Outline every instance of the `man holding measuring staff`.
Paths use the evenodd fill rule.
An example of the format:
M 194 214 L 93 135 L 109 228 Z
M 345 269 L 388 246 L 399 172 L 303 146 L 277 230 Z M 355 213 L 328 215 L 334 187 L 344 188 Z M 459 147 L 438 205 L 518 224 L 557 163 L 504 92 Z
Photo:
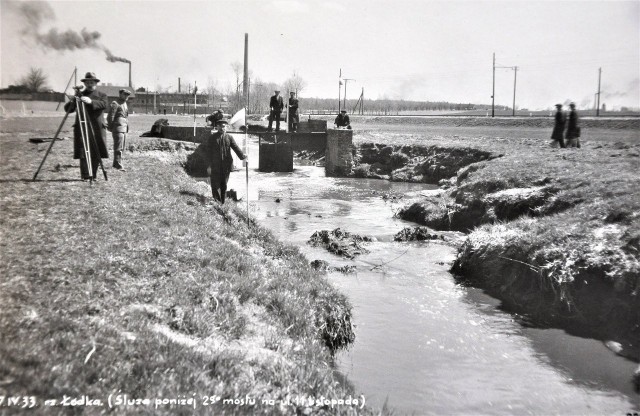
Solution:
M 226 195 L 227 185 L 233 164 L 233 157 L 231 153 L 231 148 L 241 160 L 247 160 L 247 156 L 242 151 L 237 144 L 232 136 L 226 132 L 228 124 L 224 119 L 217 122 L 217 131 L 212 133 L 209 138 L 208 143 L 210 166 L 210 180 L 213 198 L 224 205 Z

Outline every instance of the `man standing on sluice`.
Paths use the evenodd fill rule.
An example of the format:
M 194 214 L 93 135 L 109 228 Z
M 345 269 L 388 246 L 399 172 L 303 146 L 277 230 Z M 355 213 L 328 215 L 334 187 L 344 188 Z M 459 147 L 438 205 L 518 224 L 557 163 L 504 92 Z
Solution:
M 224 119 L 217 122 L 217 131 L 211 134 L 208 141 L 208 145 L 210 160 L 210 180 L 213 198 L 224 205 L 229 176 L 233 165 L 233 158 L 231 152 L 231 148 L 241 160 L 247 160 L 247 158 L 236 143 L 233 137 L 226 133 L 228 123 Z
M 280 131 L 280 119 L 284 106 L 283 98 L 279 95 L 280 91 L 275 89 L 275 93 L 270 99 L 270 110 L 268 130 L 270 133 L 272 130 L 272 124 L 275 117 L 276 123 L 276 131 Z
M 288 132 L 296 132 L 299 121 L 298 109 L 299 103 L 298 99 L 296 97 L 295 92 L 290 92 L 288 116 Z

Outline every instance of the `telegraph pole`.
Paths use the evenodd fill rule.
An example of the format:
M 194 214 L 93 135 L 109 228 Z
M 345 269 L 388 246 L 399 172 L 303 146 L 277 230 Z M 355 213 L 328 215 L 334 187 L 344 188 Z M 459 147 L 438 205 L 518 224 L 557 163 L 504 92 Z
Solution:
M 339 89 L 338 106 L 338 114 L 340 114 L 341 106 L 341 88 L 342 84 L 341 73 L 341 69 L 340 67 L 339 76 Z
M 347 83 L 349 81 L 355 81 L 355 79 L 350 79 L 344 78 L 345 89 L 345 93 L 343 99 L 343 108 L 347 109 L 346 105 L 346 101 Z
M 599 68 L 598 83 L 597 102 L 596 112 L 596 116 L 599 116 L 600 108 L 600 102 L 601 88 L 600 90 L 601 82 L 601 72 L 602 72 L 601 68 Z
M 493 54 L 493 78 L 492 97 L 491 95 L 492 101 L 492 117 L 494 117 L 495 111 L 494 113 L 495 105 L 495 51 Z
M 517 74 L 518 66 L 495 66 L 495 54 L 494 52 L 493 67 L 493 91 L 494 95 L 492 95 L 492 117 L 494 117 L 494 106 L 495 84 L 495 68 L 501 68 L 510 69 L 514 70 L 514 85 L 513 100 L 513 104 L 512 115 L 515 116 L 515 108 L 516 86 Z
M 514 68 L 514 83 L 513 102 L 513 109 L 512 116 L 515 116 L 515 112 L 516 96 L 516 84 L 517 72 L 518 68 L 516 65 Z

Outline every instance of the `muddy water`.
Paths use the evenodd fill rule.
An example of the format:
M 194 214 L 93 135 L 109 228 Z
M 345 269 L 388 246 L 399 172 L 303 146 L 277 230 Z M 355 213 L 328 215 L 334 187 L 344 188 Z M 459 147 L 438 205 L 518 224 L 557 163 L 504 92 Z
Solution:
M 309 260 L 322 259 L 332 266 L 355 265 L 358 271 L 353 274 L 329 273 L 329 279 L 353 302 L 357 341 L 348 351 L 339 353 L 336 362 L 338 370 L 350 380 L 372 406 L 381 407 L 385 402 L 399 414 L 623 414 L 640 410 L 640 396 L 633 392 L 630 380 L 635 364 L 613 354 L 601 342 L 571 336 L 559 330 L 526 327 L 517 318 L 500 310 L 498 301 L 475 289 L 458 286 L 447 270 L 456 250 L 441 243 L 395 243 L 392 236 L 404 227 L 414 225 L 393 218 L 393 213 L 410 198 L 429 190 L 430 186 L 361 179 L 325 178 L 323 168 L 296 166 L 294 173 L 260 173 L 252 169 L 250 173 L 250 214 L 281 239 L 299 246 Z M 370 252 L 349 261 L 305 244 L 314 231 L 339 228 L 351 232 L 375 237 L 376 241 L 368 245 Z M 232 172 L 230 186 L 244 193 L 245 173 Z M 251 159 L 257 161 L 255 149 L 251 149 Z M 397 199 L 382 197 L 389 194 Z

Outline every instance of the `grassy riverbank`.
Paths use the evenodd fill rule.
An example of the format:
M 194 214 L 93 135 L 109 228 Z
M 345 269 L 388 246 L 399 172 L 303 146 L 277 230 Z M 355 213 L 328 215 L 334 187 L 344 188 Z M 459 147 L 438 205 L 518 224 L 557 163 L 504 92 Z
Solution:
M 72 140 L 57 141 L 36 182 L 30 181 L 49 143 L 29 144 L 28 137 L 51 137 L 52 131 L 39 126 L 42 119 L 4 119 L 0 141 L 0 203 L 2 211 L 0 226 L 0 334 L 0 395 L 35 396 L 41 406 L 46 399 L 80 398 L 84 395 L 105 405 L 109 394 L 127 394 L 129 398 L 151 399 L 152 404 L 119 408 L 119 414 L 194 414 L 191 405 L 163 405 L 155 409 L 154 399 L 196 398 L 196 414 L 226 413 L 350 413 L 357 406 L 309 403 L 309 398 L 341 399 L 362 398 L 332 372 L 330 353 L 353 342 L 350 303 L 327 282 L 295 248 L 275 240 L 269 232 L 254 224 L 248 227 L 244 213 L 230 202 L 222 207 L 210 200 L 210 187 L 187 176 L 180 165 L 188 153 L 180 146 L 135 137 L 150 126 L 140 126 L 128 143 L 137 151 L 125 153 L 126 173 L 110 169 L 110 160 L 105 160 L 109 181 L 100 176 L 93 185 L 79 180 L 77 162 L 71 159 Z M 255 399 L 256 404 L 223 403 L 225 399 L 239 400 Z M 71 135 L 68 123 L 61 136 Z
M 389 171 L 389 177 L 436 183 L 445 176 L 454 178 L 439 183 L 447 190 L 439 196 L 426 198 L 401 210 L 400 217 L 439 229 L 451 229 L 470 232 L 460 251 L 452 270 L 464 281 L 484 288 L 503 301 L 508 309 L 526 313 L 539 323 L 557 325 L 575 333 L 620 342 L 623 354 L 635 360 L 640 360 L 640 190 L 640 143 L 633 139 L 584 141 L 582 149 L 553 149 L 548 146 L 549 140 L 501 138 L 434 137 L 390 135 L 377 149 L 379 168 L 386 155 L 390 162 L 381 166 L 393 169 L 393 160 L 406 159 L 405 165 Z M 371 145 L 362 145 L 359 150 L 372 161 Z

